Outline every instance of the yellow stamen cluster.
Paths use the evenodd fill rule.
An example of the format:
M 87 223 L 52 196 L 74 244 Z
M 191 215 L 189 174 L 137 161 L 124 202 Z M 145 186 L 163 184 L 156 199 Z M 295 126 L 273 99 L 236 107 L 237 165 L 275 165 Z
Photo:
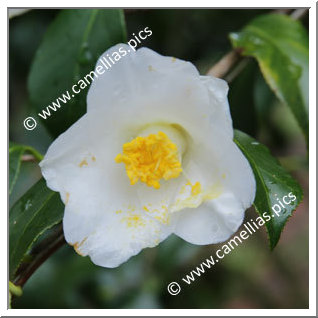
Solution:
M 118 154 L 114 160 L 118 163 L 124 163 L 126 166 L 126 173 L 130 180 L 132 185 L 136 184 L 139 180 L 156 189 L 160 189 L 160 179 L 168 180 L 172 178 L 177 178 L 182 171 L 181 164 L 178 158 L 178 151 L 177 147 L 168 137 L 165 133 L 159 131 L 158 134 L 151 134 L 146 137 L 138 137 L 123 145 L 123 154 Z

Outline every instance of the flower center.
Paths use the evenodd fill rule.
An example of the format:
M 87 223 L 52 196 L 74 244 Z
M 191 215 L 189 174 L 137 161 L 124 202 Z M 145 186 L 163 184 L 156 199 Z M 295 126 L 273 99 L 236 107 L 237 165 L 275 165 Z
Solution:
M 123 145 L 123 154 L 118 154 L 114 160 L 118 163 L 124 163 L 126 167 L 126 172 L 132 185 L 136 184 L 139 180 L 156 189 L 160 189 L 160 179 L 168 180 L 179 176 L 182 170 L 177 147 L 168 137 L 164 132 L 160 131 L 156 134 L 151 134 L 146 137 L 142 137 L 140 136 Z

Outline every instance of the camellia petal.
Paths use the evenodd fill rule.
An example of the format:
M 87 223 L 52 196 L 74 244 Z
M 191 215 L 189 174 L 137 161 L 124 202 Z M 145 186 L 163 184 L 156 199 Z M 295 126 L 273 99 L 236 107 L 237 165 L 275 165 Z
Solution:
M 107 138 L 107 132 L 103 137 L 106 146 L 100 147 L 99 137 L 105 129 L 103 123 L 108 122 L 93 112 L 84 116 L 66 132 L 58 137 L 50 147 L 44 159 L 40 164 L 43 175 L 46 179 L 49 187 L 61 193 L 61 197 L 66 206 L 63 224 L 65 237 L 68 243 L 73 246 L 80 255 L 89 255 L 96 264 L 109 267 L 117 266 L 146 247 L 152 247 L 156 245 L 172 233 L 172 227 L 148 215 L 141 206 L 136 187 L 131 186 L 122 170 L 121 166 L 117 165 L 114 160 L 114 154 L 119 151 L 111 138 Z M 107 127 L 111 128 L 111 119 Z M 100 120 L 95 121 L 96 115 Z
M 250 166 L 233 141 L 233 130 L 227 97 L 228 87 L 225 81 L 211 77 L 201 76 L 191 63 L 160 55 L 149 49 L 143 48 L 133 52 L 128 45 L 120 44 L 105 52 L 98 61 L 96 67 L 100 65 L 102 60 L 114 52 L 121 52 L 122 57 L 111 68 L 94 80 L 89 90 L 87 98 L 87 113 L 53 142 L 40 165 L 48 186 L 59 193 L 66 206 L 63 223 L 65 238 L 79 254 L 90 257 L 95 264 L 107 267 L 116 267 L 146 247 L 153 247 L 173 233 L 194 244 L 209 244 L 224 241 L 236 231 L 242 222 L 245 209 L 252 204 L 255 194 L 255 181 Z
M 252 205 L 254 199 L 256 186 L 254 177 L 251 169 L 245 157 L 231 140 L 221 139 L 215 131 L 215 138 L 211 138 L 208 149 L 192 151 L 192 161 L 183 169 L 187 169 L 191 184 L 187 183 L 182 187 L 179 195 L 176 200 L 177 204 L 173 216 L 177 219 L 176 226 L 174 233 L 191 243 L 196 244 L 212 244 L 221 242 L 226 240 L 236 231 L 243 221 L 245 210 Z M 195 183 L 199 183 L 201 186 L 197 192 L 191 191 Z M 186 196 L 183 189 L 187 189 Z M 220 146 L 219 139 L 223 140 Z
M 126 44 L 119 44 L 111 48 L 101 55 L 95 67 L 104 65 L 101 62 L 106 60 L 115 52 L 123 52 L 119 61 L 95 80 L 91 86 L 87 96 L 87 110 L 109 107 L 114 107 L 114 105 L 129 105 L 135 98 L 140 99 L 144 96 L 149 97 L 154 90 L 163 91 L 168 85 L 164 85 L 165 79 L 170 83 L 172 79 L 187 80 L 187 78 L 198 78 L 199 74 L 196 68 L 190 63 L 171 57 L 165 57 L 147 48 L 140 48 L 135 52 Z

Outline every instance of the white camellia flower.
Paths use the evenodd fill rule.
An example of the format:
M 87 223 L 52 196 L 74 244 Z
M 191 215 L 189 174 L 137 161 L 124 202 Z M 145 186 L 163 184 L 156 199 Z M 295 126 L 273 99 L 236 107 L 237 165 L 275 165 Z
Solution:
M 212 244 L 227 240 L 242 224 L 245 210 L 253 203 L 255 192 L 255 181 L 251 167 L 234 142 L 232 124 L 227 97 L 228 86 L 225 81 L 209 76 L 201 76 L 192 64 L 175 58 L 162 56 L 147 48 L 142 48 L 134 52 L 130 52 L 91 84 L 87 98 L 87 113 L 52 143 L 40 165 L 49 188 L 59 192 L 66 207 L 63 222 L 65 238 L 81 256 L 89 255 L 95 264 L 107 267 L 116 267 L 147 247 L 154 247 L 173 233 L 192 244 Z M 106 51 L 102 57 L 109 56 L 120 48 L 129 52 L 130 47 L 122 43 Z

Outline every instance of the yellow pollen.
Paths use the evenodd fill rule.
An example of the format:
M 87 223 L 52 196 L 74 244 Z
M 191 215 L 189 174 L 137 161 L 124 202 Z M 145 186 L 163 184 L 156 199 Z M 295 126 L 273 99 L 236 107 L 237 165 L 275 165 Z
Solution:
M 73 245 L 73 247 L 77 254 L 78 254 L 82 256 L 86 256 L 84 254 L 80 252 L 79 248 L 84 244 L 87 239 L 87 237 L 86 237 L 80 242 L 75 242 Z
M 65 205 L 68 204 L 69 199 L 70 195 L 70 193 L 68 192 L 66 192 Z
M 146 225 L 144 221 L 141 217 L 140 215 L 136 214 L 131 214 L 131 215 L 124 217 L 123 217 L 121 221 L 124 222 L 126 222 L 127 227 L 131 228 L 131 227 L 135 228 L 137 227 L 144 226 Z
M 114 160 L 118 163 L 124 163 L 126 167 L 126 172 L 132 185 L 136 184 L 139 180 L 156 189 L 160 189 L 160 179 L 168 180 L 179 176 L 182 171 L 181 164 L 178 158 L 178 151 L 177 147 L 168 137 L 165 133 L 159 131 L 158 134 L 151 134 L 146 137 L 138 137 L 123 145 L 123 154 L 118 154 Z
M 197 182 L 194 184 L 193 185 L 189 179 L 185 186 L 188 186 L 188 184 L 191 188 L 191 195 L 195 196 L 196 195 L 200 194 L 202 191 L 202 187 L 200 183 L 201 182 Z M 185 187 L 181 188 L 180 194 L 183 194 L 185 191 Z
M 197 194 L 201 193 L 201 186 L 200 182 L 196 182 L 192 187 L 191 190 L 191 194 L 194 195 L 199 195 Z
M 88 164 L 86 160 L 87 159 L 84 159 L 79 163 L 79 167 L 88 166 Z

